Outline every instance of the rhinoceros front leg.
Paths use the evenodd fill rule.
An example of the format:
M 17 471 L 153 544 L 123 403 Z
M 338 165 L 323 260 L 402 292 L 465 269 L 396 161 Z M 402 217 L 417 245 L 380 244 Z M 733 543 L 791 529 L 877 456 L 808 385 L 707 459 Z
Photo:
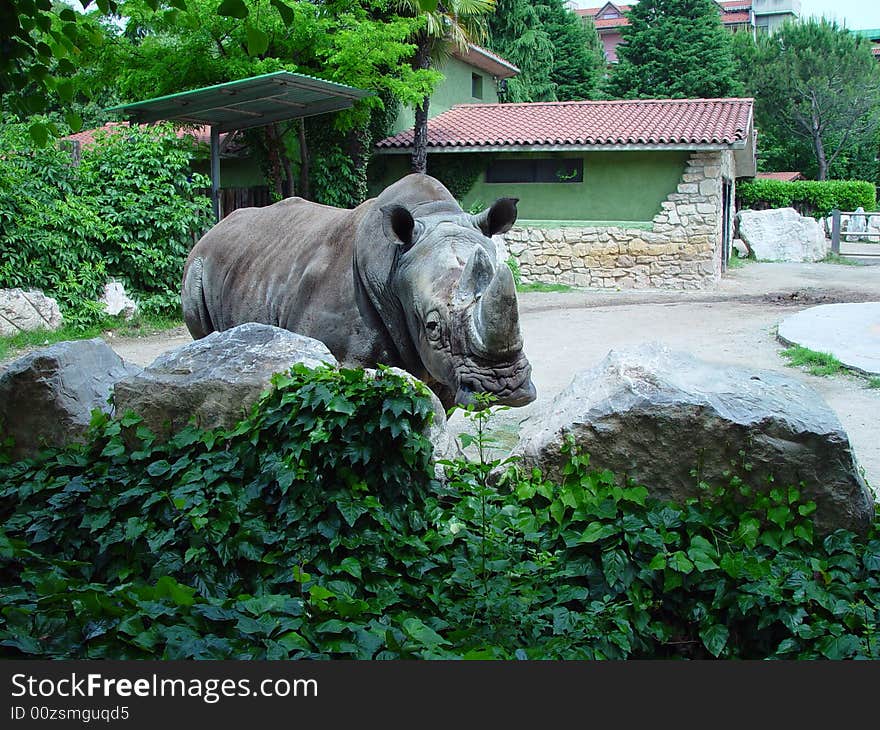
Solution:
M 181 303 L 185 323 L 193 339 L 201 339 L 216 330 L 209 314 L 204 294 L 203 269 L 204 265 L 202 257 L 195 257 L 190 263 L 185 274 L 181 292 Z

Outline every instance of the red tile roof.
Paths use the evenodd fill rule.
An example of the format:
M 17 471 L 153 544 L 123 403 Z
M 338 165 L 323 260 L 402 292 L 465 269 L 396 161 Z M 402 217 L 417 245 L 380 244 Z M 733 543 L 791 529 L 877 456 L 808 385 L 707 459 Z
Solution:
M 751 121 L 753 100 L 748 98 L 721 99 L 593 101 L 504 104 L 460 104 L 428 121 L 428 148 L 566 145 L 588 146 L 597 145 L 679 145 L 730 144 L 746 141 Z M 412 146 L 413 132 L 408 130 L 378 142 L 379 149 L 407 148 Z
M 795 171 L 783 171 L 781 172 L 758 172 L 755 176 L 756 178 L 777 180 L 782 181 L 792 181 L 805 179 L 802 173 Z
M 87 147 L 94 144 L 97 135 L 101 132 L 110 134 L 126 128 L 131 125 L 127 122 L 111 122 L 100 127 L 81 131 L 62 138 L 62 140 L 76 141 L 79 142 L 81 147 Z M 204 126 L 191 129 L 176 128 L 176 133 L 179 139 L 189 135 L 195 138 L 197 144 L 210 144 L 210 127 Z M 221 133 L 220 137 L 221 143 L 226 136 L 226 133 Z

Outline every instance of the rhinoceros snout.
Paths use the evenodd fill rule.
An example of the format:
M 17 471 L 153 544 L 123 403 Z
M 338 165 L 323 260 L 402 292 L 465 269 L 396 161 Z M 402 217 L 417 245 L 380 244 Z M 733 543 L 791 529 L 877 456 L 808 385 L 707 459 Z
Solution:
M 521 357 L 516 363 L 508 368 L 492 370 L 475 368 L 460 378 L 455 398 L 456 405 L 466 406 L 475 403 L 475 393 L 487 393 L 494 397 L 491 405 L 504 405 L 514 407 L 524 406 L 536 399 L 536 389 L 531 378 L 531 367 L 525 358 Z
M 511 393 L 492 393 L 494 399 L 491 405 L 503 405 L 513 407 L 519 407 L 524 406 L 532 402 L 536 399 L 536 388 L 530 379 L 529 381 Z M 458 389 L 455 398 L 456 405 L 465 406 L 469 405 L 475 402 L 475 394 L 477 391 L 472 390 L 468 387 L 463 386 Z

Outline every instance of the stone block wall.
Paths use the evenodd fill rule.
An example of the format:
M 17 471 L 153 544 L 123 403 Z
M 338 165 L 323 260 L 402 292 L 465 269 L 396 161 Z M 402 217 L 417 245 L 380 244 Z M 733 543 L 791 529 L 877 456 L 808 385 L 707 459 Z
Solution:
M 717 152 L 696 152 L 691 155 L 676 190 L 661 203 L 661 210 L 653 219 L 649 228 L 567 226 L 555 228 L 531 227 L 515 227 L 504 235 L 508 251 L 518 260 L 523 282 L 561 283 L 574 286 L 604 288 L 653 288 L 698 289 L 712 286 L 720 280 L 721 268 L 722 175 L 734 180 L 732 151 Z

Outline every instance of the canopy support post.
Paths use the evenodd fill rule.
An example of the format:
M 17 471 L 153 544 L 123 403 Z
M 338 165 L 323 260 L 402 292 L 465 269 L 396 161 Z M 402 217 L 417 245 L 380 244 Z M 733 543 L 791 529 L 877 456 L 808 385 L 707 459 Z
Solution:
M 211 163 L 211 196 L 215 221 L 220 222 L 220 165 L 219 142 L 219 129 L 216 125 L 212 125 L 210 129 Z

